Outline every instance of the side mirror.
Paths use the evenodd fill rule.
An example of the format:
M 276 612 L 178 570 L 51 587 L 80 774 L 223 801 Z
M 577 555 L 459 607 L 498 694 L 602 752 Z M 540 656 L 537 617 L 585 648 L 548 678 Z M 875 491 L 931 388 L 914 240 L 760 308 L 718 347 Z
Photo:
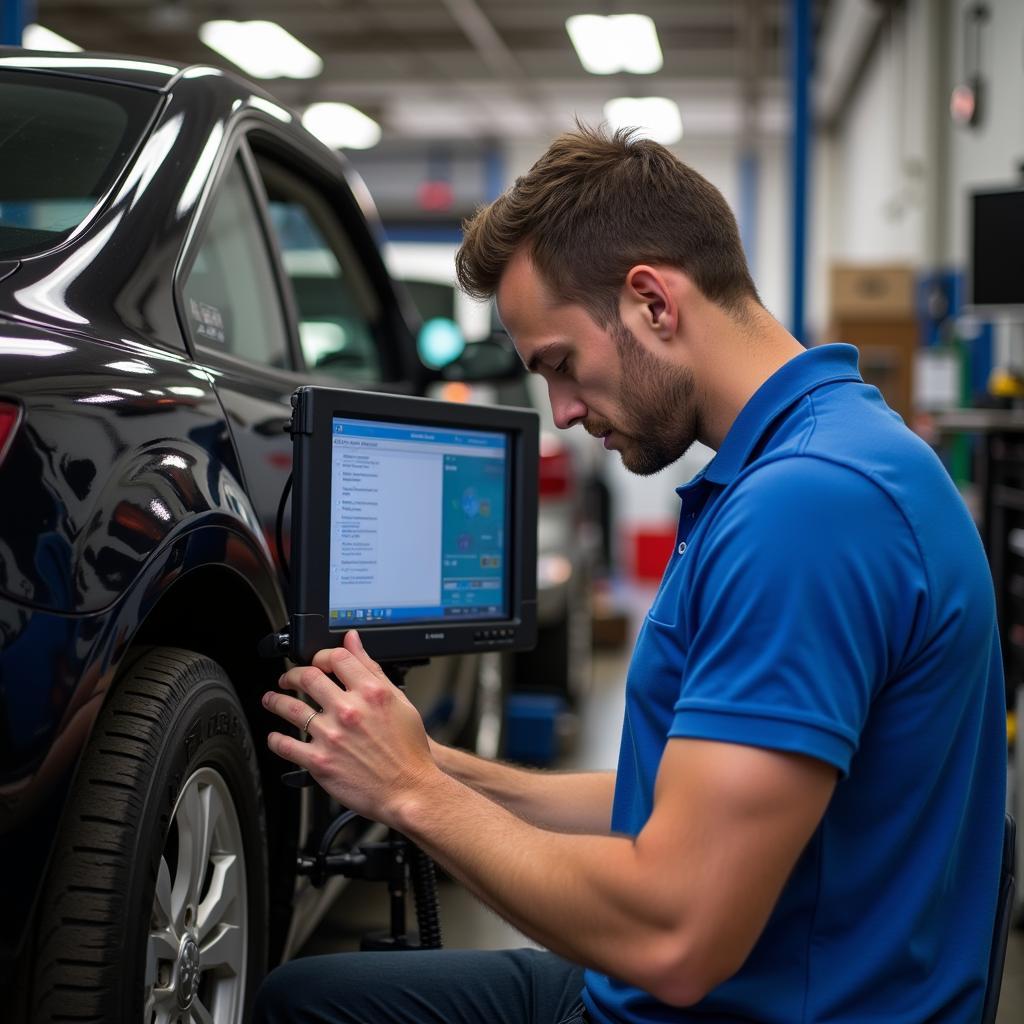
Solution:
M 446 367 L 462 356 L 466 348 L 466 341 L 460 328 L 454 321 L 446 317 L 434 317 L 424 322 L 417 336 L 417 350 L 421 360 L 429 369 L 438 370 Z
M 507 334 L 498 331 L 478 341 L 466 345 L 460 356 L 445 365 L 441 371 L 441 378 L 446 381 L 493 382 L 519 378 L 526 372 Z

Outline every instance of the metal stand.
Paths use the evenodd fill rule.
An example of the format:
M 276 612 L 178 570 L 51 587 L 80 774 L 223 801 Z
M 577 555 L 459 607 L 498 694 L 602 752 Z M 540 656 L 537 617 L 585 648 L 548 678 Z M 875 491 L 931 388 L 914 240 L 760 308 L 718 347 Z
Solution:
M 359 816 L 349 811 L 338 816 L 325 832 L 315 857 L 299 856 L 297 864 L 298 873 L 310 877 L 313 886 L 322 887 L 330 876 L 341 875 L 348 878 L 382 882 L 388 886 L 390 931 L 367 933 L 360 942 L 361 950 L 441 949 L 441 936 L 434 865 L 427 855 L 404 836 L 392 829 L 385 841 L 363 844 L 348 852 L 333 854 L 327 852 L 342 827 Z M 407 932 L 407 897 L 410 886 L 410 876 L 416 911 L 419 942 L 412 941 Z

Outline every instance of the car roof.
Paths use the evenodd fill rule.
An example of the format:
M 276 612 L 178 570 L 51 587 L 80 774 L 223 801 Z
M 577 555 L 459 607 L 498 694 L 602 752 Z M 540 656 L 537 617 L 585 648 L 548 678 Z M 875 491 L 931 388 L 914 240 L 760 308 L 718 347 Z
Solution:
M 110 81 L 162 90 L 188 67 L 176 62 L 118 54 L 106 54 L 82 51 L 68 52 L 51 52 L 27 50 L 18 47 L 0 46 L 0 69 L 20 69 L 73 74 L 79 77 Z
M 121 54 L 111 54 L 85 51 L 65 52 L 34 51 L 12 46 L 0 46 L 0 70 L 23 70 L 70 75 L 85 79 L 123 84 L 165 92 L 182 77 L 191 78 L 212 75 L 234 82 L 239 89 L 250 95 L 259 96 L 279 106 L 279 101 L 263 88 L 239 74 L 209 65 L 196 64 L 191 65 L 169 60 Z

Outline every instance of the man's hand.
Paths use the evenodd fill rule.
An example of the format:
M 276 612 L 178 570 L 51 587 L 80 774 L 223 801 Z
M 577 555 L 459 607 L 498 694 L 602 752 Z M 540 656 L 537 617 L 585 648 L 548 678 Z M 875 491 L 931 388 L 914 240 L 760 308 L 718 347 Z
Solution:
M 403 804 L 429 777 L 439 775 L 419 713 L 364 649 L 355 630 L 347 633 L 342 647 L 319 651 L 311 665 L 288 670 L 279 681 L 280 688 L 307 694 L 322 710 L 310 720 L 310 704 L 274 691 L 264 694 L 263 706 L 301 730 L 308 724 L 309 743 L 273 731 L 267 739 L 271 751 L 307 770 L 328 793 L 345 806 L 369 818 L 391 825 Z

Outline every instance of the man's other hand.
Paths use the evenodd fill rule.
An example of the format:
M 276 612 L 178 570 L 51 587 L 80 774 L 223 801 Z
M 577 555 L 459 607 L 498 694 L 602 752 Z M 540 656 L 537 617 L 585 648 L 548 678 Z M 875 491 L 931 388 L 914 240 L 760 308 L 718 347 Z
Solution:
M 432 756 L 423 722 L 417 710 L 364 649 L 355 630 L 347 632 L 342 646 L 317 652 L 311 666 L 293 668 L 280 677 L 280 689 L 306 694 L 314 705 L 272 690 L 263 696 L 264 707 L 299 729 L 309 732 L 309 743 L 274 731 L 268 737 L 268 746 L 275 754 L 305 769 L 339 803 L 373 820 L 392 824 L 399 809 L 423 781 L 440 771 Z

